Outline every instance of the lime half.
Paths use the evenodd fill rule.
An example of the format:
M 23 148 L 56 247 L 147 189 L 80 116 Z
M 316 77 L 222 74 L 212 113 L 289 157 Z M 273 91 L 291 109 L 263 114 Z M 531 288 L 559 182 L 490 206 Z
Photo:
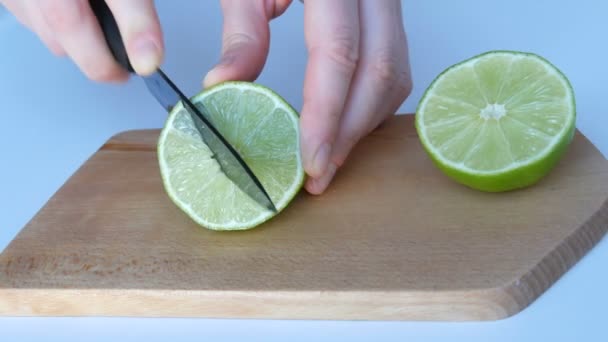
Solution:
M 209 88 L 191 99 L 194 105 L 204 104 L 210 115 L 210 120 L 239 153 L 266 189 L 278 211 L 283 210 L 303 186 L 304 176 L 300 154 L 298 116 L 295 110 L 273 91 L 263 86 L 247 82 L 226 82 Z M 258 204 L 230 180 L 222 171 L 212 152 L 201 138 L 190 116 L 180 103 L 171 112 L 158 140 L 158 156 L 161 174 L 165 189 L 171 200 L 197 223 L 207 228 L 217 230 L 235 230 L 252 228 L 273 217 L 275 213 Z
M 448 68 L 436 78 L 423 95 L 416 112 L 416 127 L 423 146 L 437 166 L 448 176 L 461 183 L 479 190 L 496 192 L 525 187 L 537 182 L 551 170 L 564 153 L 572 139 L 575 131 L 575 103 L 573 91 L 567 79 L 555 66 L 536 54 L 508 51 L 492 51 L 472 58 Z

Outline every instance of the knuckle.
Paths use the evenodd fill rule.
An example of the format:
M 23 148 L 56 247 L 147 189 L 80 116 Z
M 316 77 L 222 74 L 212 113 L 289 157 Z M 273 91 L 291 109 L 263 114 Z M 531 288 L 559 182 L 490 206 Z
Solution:
M 230 50 L 235 49 L 244 45 L 255 44 L 256 40 L 253 36 L 247 33 L 241 32 L 236 32 L 227 35 L 223 37 L 223 46 L 225 50 Z
M 402 101 L 409 97 L 413 89 L 413 84 L 410 73 L 408 72 L 403 72 L 397 84 L 397 91 L 398 95 L 401 100 Z
M 401 64 L 398 60 L 397 54 L 390 50 L 382 50 L 372 57 L 370 61 L 371 69 L 372 73 L 371 74 L 375 79 L 375 81 L 384 87 L 391 88 L 400 80 L 402 67 Z
M 60 57 L 65 57 L 66 55 L 66 53 L 62 46 L 61 46 L 57 43 L 53 41 L 54 42 L 49 42 L 47 45 L 48 48 L 55 56 Z
M 404 58 L 400 58 L 401 54 L 391 49 L 388 49 L 377 52 L 370 60 L 371 76 L 376 87 L 386 92 L 396 92 L 399 97 L 406 98 L 411 92 L 413 88 L 407 60 Z
M 42 8 L 46 22 L 51 30 L 61 33 L 70 31 L 76 29 L 82 24 L 86 17 L 86 3 L 82 1 L 69 2 L 61 1 L 53 1 L 51 2 L 45 2 L 44 8 Z
M 354 70 L 359 62 L 359 37 L 355 29 L 350 27 L 343 27 L 336 30 L 333 35 L 328 41 L 326 51 L 327 56 L 337 64 L 348 70 Z
M 413 83 L 410 70 L 409 63 L 405 63 L 404 67 L 401 68 L 399 72 L 399 76 L 395 85 L 395 89 L 398 97 L 401 101 L 405 100 L 411 93 L 413 89 Z

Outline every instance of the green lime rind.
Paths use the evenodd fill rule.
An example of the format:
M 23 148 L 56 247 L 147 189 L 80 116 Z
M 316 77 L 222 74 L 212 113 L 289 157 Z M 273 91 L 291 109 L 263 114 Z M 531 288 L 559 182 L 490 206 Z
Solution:
M 441 162 L 437 156 L 426 148 L 429 155 L 436 166 L 445 174 L 455 181 L 474 189 L 489 192 L 501 192 L 524 188 L 536 183 L 549 173 L 563 156 L 574 135 L 574 129 L 571 130 L 570 138 L 562 140 L 546 155 L 537 160 L 505 172 L 490 174 L 476 174 L 464 171 L 460 169 L 449 166 Z
M 563 156 L 574 137 L 576 117 L 576 106 L 573 88 L 565 75 L 556 67 L 546 59 L 534 53 L 506 50 L 496 50 L 487 52 L 474 56 L 449 67 L 437 76 L 423 94 L 416 110 L 415 124 L 422 146 L 433 162 L 445 175 L 459 183 L 474 189 L 489 192 L 501 192 L 524 188 L 537 183 L 551 171 Z M 563 128 L 554 138 L 553 142 L 540 153 L 526 161 L 503 169 L 492 171 L 486 171 L 472 170 L 447 160 L 425 136 L 423 118 L 421 114 L 426 103 L 436 87 L 448 74 L 462 66 L 496 54 L 531 57 L 539 61 L 554 72 L 566 86 L 566 90 L 569 95 L 571 112 Z

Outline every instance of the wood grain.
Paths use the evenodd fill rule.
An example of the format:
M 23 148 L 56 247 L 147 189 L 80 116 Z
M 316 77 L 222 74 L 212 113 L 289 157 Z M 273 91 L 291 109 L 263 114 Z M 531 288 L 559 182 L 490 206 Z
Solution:
M 527 307 L 600 240 L 608 228 L 608 161 L 578 132 L 563 161 L 544 179 L 532 188 L 500 194 L 482 193 L 457 184 L 440 173 L 420 147 L 411 115 L 397 116 L 361 142 L 328 191 L 320 197 L 302 193 L 276 218 L 253 230 L 241 232 L 215 232 L 198 227 L 170 202 L 162 188 L 155 151 L 158 130 L 132 131 L 114 136 L 71 177 L 0 255 L 0 315 L 192 316 L 207 317 L 314 319 L 447 320 L 492 320 L 511 316 Z

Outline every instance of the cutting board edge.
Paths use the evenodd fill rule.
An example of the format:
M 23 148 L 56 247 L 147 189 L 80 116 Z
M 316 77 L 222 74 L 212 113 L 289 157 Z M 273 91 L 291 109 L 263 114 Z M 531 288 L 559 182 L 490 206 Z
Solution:
M 524 310 L 539 298 L 565 274 L 586 256 L 608 233 L 608 200 L 607 198 L 597 211 L 580 227 L 549 251 L 530 269 L 501 288 L 495 288 L 494 291 L 501 293 L 508 298 L 514 306 L 507 317 L 512 316 Z
M 197 317 L 212 318 L 348 320 L 469 321 L 494 321 L 508 318 L 522 312 L 577 263 L 605 236 L 608 230 L 608 199 L 600 209 L 581 227 L 550 251 L 531 269 L 520 277 L 502 286 L 478 289 L 443 291 L 286 291 L 189 290 L 137 289 L 42 289 L 28 288 L 16 289 L 0 288 L 0 316 L 114 316 L 137 317 Z M 218 309 L 223 307 L 236 308 L 238 312 Z
M 200 318 L 310 320 L 419 321 L 492 321 L 507 318 L 522 310 L 503 289 L 489 289 L 433 292 L 429 291 L 241 291 L 196 290 L 80 289 L 0 289 L 0 316 L 33 317 L 56 317 L 69 316 L 88 317 L 92 316 Z M 421 294 L 425 295 L 426 300 L 421 300 Z
M 154 133 L 155 138 L 160 134 L 161 128 L 148 128 L 146 129 L 129 129 L 118 132 L 112 135 L 100 146 L 96 152 L 99 152 L 105 150 L 114 150 L 127 151 L 132 150 L 156 151 L 157 145 L 157 141 L 156 140 L 143 143 L 134 142 L 132 137 L 139 137 L 148 135 L 148 133 Z

